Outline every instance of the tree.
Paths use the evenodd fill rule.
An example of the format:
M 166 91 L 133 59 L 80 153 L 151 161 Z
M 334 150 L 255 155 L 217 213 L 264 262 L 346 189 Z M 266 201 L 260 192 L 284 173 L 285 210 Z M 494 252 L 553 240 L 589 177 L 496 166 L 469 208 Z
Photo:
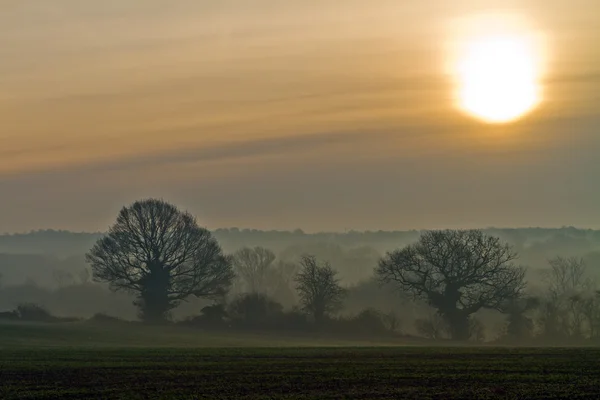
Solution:
M 478 230 L 447 230 L 443 231 L 429 231 L 422 234 L 418 242 L 402 249 L 387 253 L 380 261 L 375 273 L 381 283 L 394 283 L 416 299 L 426 300 L 448 322 L 453 340 L 469 340 L 469 322 L 471 315 L 483 308 L 501 310 L 502 305 L 509 299 L 520 297 L 525 285 L 524 280 L 525 270 L 512 264 L 517 256 L 508 245 L 502 244 L 498 238 L 486 235 Z
M 235 252 L 232 259 L 235 270 L 237 274 L 244 282 L 249 292 L 254 293 L 260 292 L 265 290 L 265 284 L 272 265 L 276 257 L 274 253 L 266 248 L 260 247 L 250 248 L 246 247 Z
M 320 265 L 314 256 L 305 255 L 301 257 L 300 267 L 302 268 L 296 277 L 296 287 L 303 310 L 312 315 L 316 323 L 320 324 L 328 314 L 335 311 L 341 307 L 342 300 L 345 294 L 345 289 L 341 287 L 336 272 L 327 261 Z
M 586 316 L 586 306 L 584 300 L 592 291 L 593 283 L 587 274 L 587 269 L 583 259 L 571 257 L 572 258 L 555 257 L 549 261 L 550 268 L 544 276 L 544 280 L 547 285 L 547 292 L 545 297 L 540 320 L 544 334 L 548 337 L 556 339 L 571 337 L 583 337 L 584 323 Z
M 138 298 L 135 304 L 140 308 L 142 319 L 149 322 L 160 322 L 166 319 L 170 310 L 174 308 L 191 295 L 199 297 L 214 298 L 224 295 L 227 291 L 234 276 L 230 259 L 224 255 L 221 248 L 209 231 L 198 226 L 194 217 L 188 213 L 179 211 L 175 206 L 161 200 L 149 199 L 136 202 L 120 211 L 115 224 L 109 230 L 108 234 L 101 238 L 97 242 L 86 256 L 86 260 L 91 266 L 95 281 L 108 282 L 113 291 L 126 291 L 135 294 Z

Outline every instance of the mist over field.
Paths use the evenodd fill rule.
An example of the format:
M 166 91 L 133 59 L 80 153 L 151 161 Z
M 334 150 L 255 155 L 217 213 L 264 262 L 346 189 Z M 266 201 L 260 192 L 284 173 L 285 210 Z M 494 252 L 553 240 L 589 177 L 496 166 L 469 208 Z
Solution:
M 389 339 L 385 326 L 393 315 L 396 333 L 415 337 L 432 338 L 433 333 L 419 325 L 426 321 L 440 324 L 435 307 L 422 300 L 415 299 L 390 283 L 382 285 L 373 272 L 383 256 L 388 252 L 415 243 L 423 232 L 416 231 L 323 233 L 307 234 L 301 231 L 263 231 L 233 228 L 214 230 L 214 236 L 227 254 L 237 254 L 243 249 L 263 248 L 273 254 L 274 259 L 268 267 L 271 275 L 263 276 L 252 288 L 241 270 L 235 268 L 236 277 L 229 293 L 218 301 L 191 296 L 170 312 L 170 319 L 175 322 L 182 322 L 203 314 L 203 308 L 215 304 L 230 304 L 251 293 L 263 294 L 283 312 L 295 312 L 300 304 L 294 276 L 303 255 L 309 254 L 331 265 L 338 274 L 340 285 L 347 291 L 342 304 L 330 317 L 350 320 L 373 313 L 373 319 L 364 321 L 364 329 L 384 341 Z M 139 317 L 135 292 L 111 291 L 106 283 L 94 282 L 93 273 L 83 255 L 105 234 L 99 233 L 75 233 L 63 231 L 38 231 L 27 234 L 5 235 L 0 237 L 0 311 L 9 311 L 23 304 L 37 304 L 59 317 L 88 318 L 100 314 L 135 322 Z M 571 288 L 567 296 L 592 294 L 600 275 L 600 231 L 570 228 L 552 229 L 531 228 L 527 229 L 489 229 L 484 233 L 501 238 L 518 253 L 518 264 L 526 266 L 527 288 L 522 297 L 534 297 L 542 302 L 550 300 L 549 288 L 557 283 L 552 281 L 550 261 L 558 257 L 580 260 L 583 268 L 581 272 L 592 286 Z M 489 310 L 480 310 L 474 317 L 483 324 L 483 334 L 478 340 L 495 341 L 505 335 L 510 314 Z M 525 313 L 532 323 L 531 330 L 522 340 L 527 341 L 529 336 L 543 335 L 543 309 L 541 305 Z M 290 324 L 289 319 L 272 322 L 281 328 Z

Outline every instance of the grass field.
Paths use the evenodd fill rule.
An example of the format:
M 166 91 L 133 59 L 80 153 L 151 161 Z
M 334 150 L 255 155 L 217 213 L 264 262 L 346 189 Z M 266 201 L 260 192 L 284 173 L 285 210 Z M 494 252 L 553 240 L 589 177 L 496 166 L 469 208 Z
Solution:
M 261 399 L 285 398 L 308 399 L 360 398 L 365 399 L 399 398 L 430 399 L 500 398 L 505 399 L 600 399 L 600 349 L 560 348 L 423 347 L 419 346 L 375 347 L 357 343 L 337 343 L 346 347 L 331 347 L 333 342 L 313 342 L 306 338 L 276 341 L 268 337 L 250 336 L 238 337 L 174 330 L 149 331 L 135 343 L 131 342 L 139 331 L 133 330 L 130 337 L 118 330 L 80 325 L 54 326 L 0 324 L 0 399 L 108 398 Z M 90 330 L 96 332 L 100 337 L 89 339 Z M 328 347 L 306 347 L 311 343 Z M 197 342 L 193 342 L 188 336 L 196 336 Z M 176 340 L 186 338 L 183 344 Z

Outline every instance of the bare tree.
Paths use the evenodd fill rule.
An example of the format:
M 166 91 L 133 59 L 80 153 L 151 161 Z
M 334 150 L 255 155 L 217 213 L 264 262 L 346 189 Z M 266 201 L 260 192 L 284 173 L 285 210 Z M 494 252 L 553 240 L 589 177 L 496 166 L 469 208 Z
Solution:
M 540 320 L 543 332 L 548 336 L 553 338 L 570 337 L 579 337 L 584 336 L 584 326 L 586 318 L 586 305 L 584 300 L 592 291 L 593 283 L 587 274 L 587 269 L 583 259 L 571 257 L 571 258 L 556 257 L 549 261 L 550 269 L 545 273 L 544 280 L 547 285 L 547 293 L 545 297 Z
M 417 298 L 425 300 L 440 313 L 449 325 L 454 339 L 465 340 L 469 338 L 469 320 L 471 315 L 483 308 L 500 310 L 507 299 L 519 297 L 525 285 L 524 280 L 525 270 L 512 264 L 517 256 L 508 245 L 502 244 L 498 238 L 486 235 L 478 230 L 447 230 L 443 231 L 430 231 L 423 233 L 417 243 L 387 254 L 380 262 L 375 272 L 382 283 L 394 282 L 403 290 Z
M 294 280 L 299 269 L 298 264 L 287 261 L 278 260 L 269 271 L 265 284 L 267 289 L 266 291 L 269 296 L 277 299 L 285 306 L 292 306 L 296 304 L 298 299 L 294 290 Z
M 587 275 L 587 271 L 585 263 L 583 259 L 572 257 L 568 258 L 556 257 L 553 259 L 549 260 L 550 268 L 545 275 L 545 280 L 548 285 L 548 291 L 551 297 L 555 298 L 559 298 L 566 295 L 567 296 L 575 295 L 583 291 L 587 290 L 592 286 L 592 282 Z
M 396 333 L 401 330 L 402 326 L 402 320 L 397 312 L 391 309 L 390 311 L 381 315 L 381 319 L 387 330 L 391 333 Z
M 342 288 L 337 277 L 337 273 L 327 261 L 320 266 L 315 257 L 306 255 L 301 257 L 300 267 L 302 268 L 296 277 L 297 289 L 303 309 L 314 317 L 316 323 L 320 324 L 328 314 L 337 310 L 341 307 L 342 300 L 345 294 L 345 289 Z
M 99 240 L 85 257 L 91 266 L 95 280 L 109 283 L 112 290 L 124 290 L 137 295 L 139 300 L 135 303 L 140 309 L 142 318 L 146 321 L 160 322 L 167 318 L 169 312 L 188 297 L 192 295 L 211 298 L 222 296 L 228 289 L 234 276 L 230 259 L 224 255 L 218 243 L 208 230 L 199 227 L 194 217 L 188 213 L 179 211 L 176 207 L 161 200 L 150 199 L 136 202 L 120 211 L 116 222 L 109 230 L 108 234 Z
M 274 253 L 268 249 L 261 247 L 250 248 L 246 247 L 235 252 L 232 259 L 234 268 L 236 273 L 244 282 L 249 292 L 254 293 L 265 291 L 266 281 L 269 275 L 273 263 L 276 257 Z

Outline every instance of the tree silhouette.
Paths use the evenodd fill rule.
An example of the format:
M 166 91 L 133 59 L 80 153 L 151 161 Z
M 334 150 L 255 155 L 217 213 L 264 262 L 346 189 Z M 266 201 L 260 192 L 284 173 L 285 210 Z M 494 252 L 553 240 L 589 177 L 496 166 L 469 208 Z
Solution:
M 220 296 L 226 293 L 234 276 L 230 260 L 223 253 L 218 243 L 207 230 L 198 226 L 194 217 L 188 213 L 179 211 L 176 207 L 161 200 L 150 199 L 137 202 L 121 210 L 114 225 L 110 228 L 108 234 L 97 241 L 86 257 L 87 262 L 91 264 L 94 280 L 108 282 L 113 291 L 124 290 L 135 294 L 139 297 L 135 304 L 140 308 L 142 320 L 152 322 L 163 321 L 171 310 L 191 295 L 210 298 Z
M 266 248 L 260 247 L 250 248 L 246 247 L 237 251 L 233 256 L 232 260 L 236 273 L 245 283 L 249 292 L 254 293 L 265 290 L 265 284 L 272 265 L 276 257 L 274 253 Z
M 423 233 L 417 243 L 389 253 L 381 259 L 375 273 L 380 281 L 385 283 L 392 282 L 416 298 L 425 300 L 441 314 L 450 326 L 452 338 L 466 341 L 469 337 L 469 319 L 472 314 L 483 308 L 500 310 L 507 300 L 519 297 L 524 287 L 525 270 L 512 264 L 517 257 L 508 245 L 502 244 L 498 238 L 486 235 L 477 230 L 446 230 L 444 231 L 430 231 Z
M 336 310 L 340 307 L 345 291 L 340 285 L 336 276 L 337 272 L 326 262 L 320 265 L 314 256 L 302 256 L 300 264 L 301 270 L 296 277 L 297 289 L 303 309 L 314 317 L 316 323 L 320 324 L 324 319 L 326 315 Z

